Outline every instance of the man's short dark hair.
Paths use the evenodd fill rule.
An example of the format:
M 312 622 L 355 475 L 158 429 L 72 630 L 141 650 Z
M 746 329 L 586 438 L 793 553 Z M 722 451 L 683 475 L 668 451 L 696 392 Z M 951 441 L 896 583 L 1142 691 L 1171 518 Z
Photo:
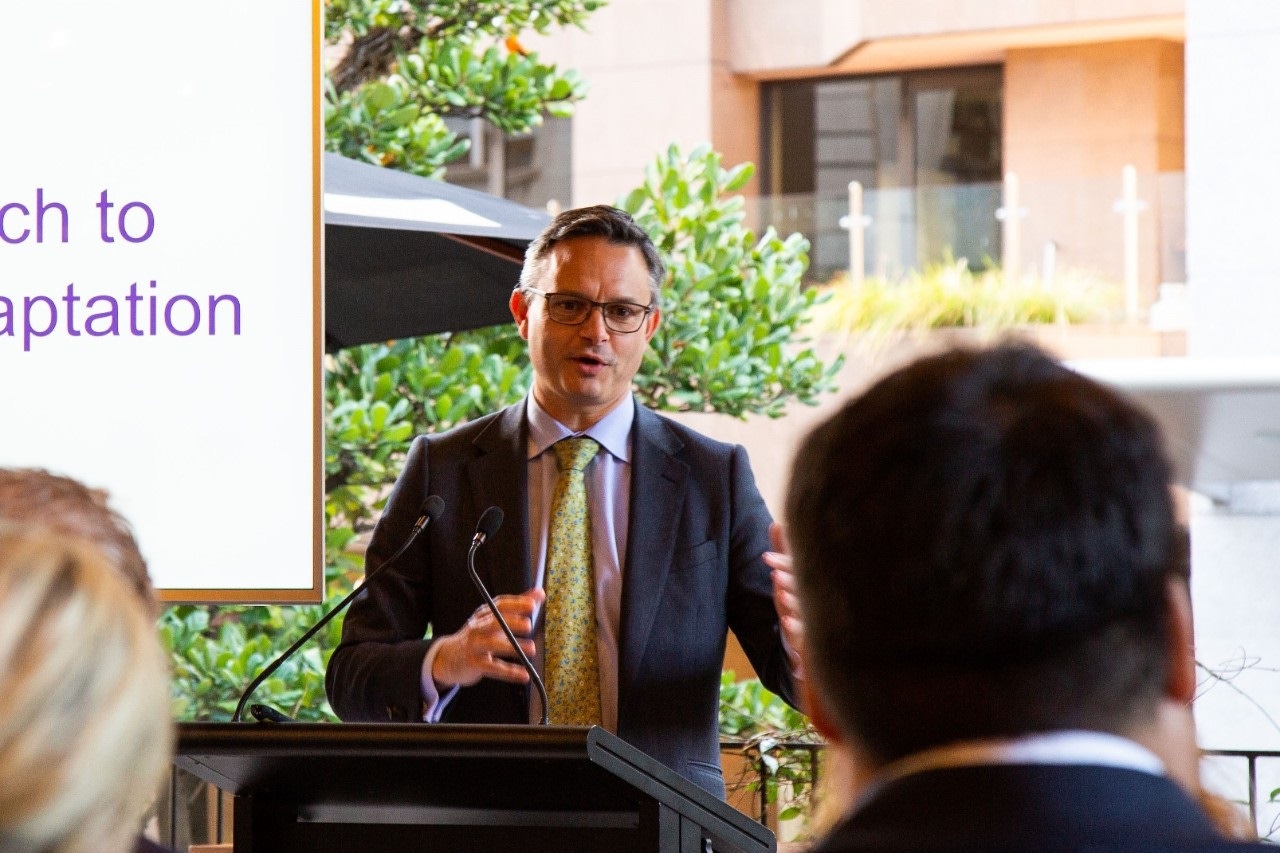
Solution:
M 602 237 L 612 244 L 637 247 L 643 256 L 649 275 L 651 303 L 658 306 L 665 273 L 663 262 L 649 235 L 623 210 L 607 205 L 596 205 L 563 211 L 527 247 L 519 287 L 539 287 L 545 262 L 556 245 L 572 238 L 593 236 Z
M 1167 676 L 1168 579 L 1179 576 L 1176 526 L 1169 489 L 1171 472 L 1154 420 L 1118 394 L 1068 369 L 1028 345 L 1006 345 L 985 351 L 957 350 L 922 359 L 887 377 L 812 432 L 798 452 L 785 508 L 802 597 L 810 662 L 820 695 L 838 728 L 883 762 L 944 743 L 1073 728 L 1119 731 L 1153 713 Z

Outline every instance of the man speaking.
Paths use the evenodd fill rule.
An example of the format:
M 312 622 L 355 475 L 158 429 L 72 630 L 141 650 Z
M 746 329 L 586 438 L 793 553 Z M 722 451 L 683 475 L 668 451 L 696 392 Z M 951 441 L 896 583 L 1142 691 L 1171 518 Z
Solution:
M 663 265 L 649 237 L 621 210 L 598 205 L 564 212 L 531 244 L 510 307 L 533 364 L 533 389 L 524 401 L 448 432 L 416 438 L 368 550 L 367 572 L 377 568 L 403 544 L 426 495 L 441 495 L 446 512 L 353 603 L 325 680 L 331 704 L 343 720 L 508 723 L 537 721 L 543 710 L 505 636 L 470 581 L 465 560 L 477 519 L 492 505 L 504 511 L 506 522 L 477 555 L 476 568 L 527 653 L 545 675 L 552 724 L 601 725 L 717 796 L 725 795 L 718 748 L 718 689 L 727 629 L 733 630 L 764 684 L 792 702 L 792 681 L 764 555 L 771 518 L 755 486 L 744 449 L 707 438 L 635 404 L 630 385 L 659 322 Z

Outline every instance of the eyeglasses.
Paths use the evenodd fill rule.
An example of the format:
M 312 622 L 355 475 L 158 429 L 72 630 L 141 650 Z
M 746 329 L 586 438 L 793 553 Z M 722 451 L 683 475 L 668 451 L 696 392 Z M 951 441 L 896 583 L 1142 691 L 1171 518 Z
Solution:
M 521 290 L 541 296 L 546 302 L 548 316 L 555 322 L 566 325 L 579 325 L 587 320 L 593 308 L 600 308 L 607 329 L 619 333 L 633 333 L 639 330 L 648 316 L 654 309 L 654 305 L 643 305 L 626 301 L 598 302 L 570 293 L 551 293 L 527 286 Z

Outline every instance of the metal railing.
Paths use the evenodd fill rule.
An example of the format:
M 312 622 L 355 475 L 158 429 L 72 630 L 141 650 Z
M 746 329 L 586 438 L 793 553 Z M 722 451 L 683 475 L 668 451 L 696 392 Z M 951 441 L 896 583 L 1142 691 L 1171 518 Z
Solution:
M 744 757 L 747 769 L 755 772 L 751 778 L 726 778 L 726 788 L 731 794 L 745 790 L 753 795 L 755 810 L 749 814 L 762 824 L 776 831 L 778 827 L 771 817 L 768 781 L 772 773 L 768 764 L 761 760 L 760 750 L 753 742 L 722 740 L 720 746 L 721 755 L 738 755 Z M 789 753 L 802 756 L 810 769 L 808 790 L 816 789 L 821 776 L 821 756 L 826 747 L 824 743 L 805 741 L 782 741 L 774 744 L 767 750 L 770 754 Z
M 1142 173 L 1127 165 L 1113 176 L 1069 181 L 1024 181 L 1010 171 L 1001 182 L 880 188 L 850 182 L 847 191 L 748 197 L 747 216 L 753 228 L 774 227 L 782 234 L 800 232 L 810 241 L 810 277 L 821 282 L 841 273 L 856 287 L 866 276 L 894 279 L 963 257 L 975 271 L 998 265 L 1006 282 L 1034 281 L 1051 288 L 1055 281 L 1086 276 L 1112 284 L 1122 297 L 1123 318 L 1129 323 L 1146 319 L 1163 286 L 1171 293 L 1185 286 L 1185 182 L 1182 172 Z
M 1280 803 L 1262 795 L 1258 767 L 1260 761 L 1280 760 L 1280 751 L 1254 750 L 1204 750 L 1203 755 L 1206 760 L 1224 759 L 1244 761 L 1247 778 L 1246 796 L 1242 799 L 1228 796 L 1228 800 L 1247 808 L 1249 820 L 1260 838 L 1267 838 L 1275 832 L 1275 822 L 1280 820 L 1280 816 L 1267 817 L 1263 812 L 1263 806 L 1274 804 L 1280 813 Z M 777 813 L 776 804 L 769 802 L 768 794 L 771 771 L 768 763 L 760 760 L 759 750 L 750 742 L 721 741 L 721 755 L 739 755 L 745 757 L 747 765 L 755 774 L 747 780 L 726 780 L 730 787 L 735 783 L 746 786 L 753 796 L 754 806 L 751 816 L 776 832 L 779 828 L 773 816 Z M 811 785 L 817 787 L 824 743 L 784 741 L 773 744 L 767 752 L 774 754 L 789 752 L 806 756 L 813 770 Z M 1280 773 L 1280 763 L 1276 767 Z
M 1268 761 L 1280 759 L 1280 751 L 1254 750 L 1205 750 L 1203 756 L 1207 759 L 1235 759 L 1245 761 L 1247 777 L 1246 799 L 1242 802 L 1247 808 L 1250 821 L 1260 838 L 1269 838 L 1274 835 L 1276 826 L 1274 816 L 1267 820 L 1262 819 L 1262 808 L 1266 805 L 1276 805 L 1276 801 L 1269 794 L 1265 799 L 1261 795 L 1258 767 L 1259 761 Z M 1280 764 L 1276 764 L 1275 767 L 1280 768 Z

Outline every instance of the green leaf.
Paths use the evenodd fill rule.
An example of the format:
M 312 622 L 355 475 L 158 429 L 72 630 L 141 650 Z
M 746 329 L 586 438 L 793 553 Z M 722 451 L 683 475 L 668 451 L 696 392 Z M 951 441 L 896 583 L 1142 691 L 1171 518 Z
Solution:
M 461 366 L 466 353 L 460 348 L 448 348 L 440 362 L 440 369 L 442 373 L 451 373 L 456 372 Z
M 371 426 L 374 432 L 381 432 L 385 424 L 391 408 L 383 401 L 377 401 L 371 408 Z
M 385 124 L 389 127 L 394 128 L 402 127 L 416 120 L 419 114 L 419 107 L 415 104 L 409 104 L 398 109 L 388 115 L 385 120 Z
M 730 169 L 723 184 L 720 188 L 721 192 L 736 192 L 746 185 L 754 175 L 755 169 L 754 164 L 744 163 Z
M 396 426 L 386 431 L 385 436 L 386 440 L 397 443 L 402 442 L 406 440 L 413 435 L 413 428 L 412 424 L 404 423 Z
M 367 85 L 363 91 L 363 99 L 372 112 L 381 112 L 391 107 L 398 99 L 398 93 L 394 88 L 384 83 L 372 83 Z

